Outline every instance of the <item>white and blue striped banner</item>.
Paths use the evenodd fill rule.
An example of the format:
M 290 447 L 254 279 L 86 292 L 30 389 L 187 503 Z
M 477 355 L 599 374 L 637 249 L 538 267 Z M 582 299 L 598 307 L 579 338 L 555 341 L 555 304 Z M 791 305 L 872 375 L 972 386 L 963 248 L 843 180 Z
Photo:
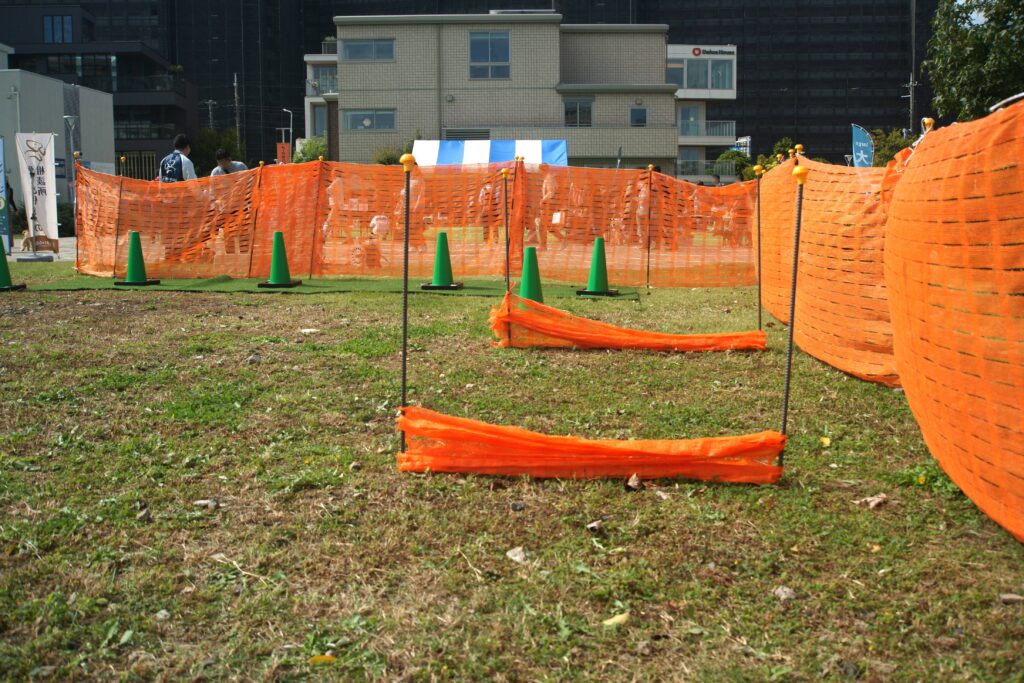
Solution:
M 414 140 L 413 153 L 419 166 L 448 165 L 467 165 L 511 162 L 517 156 L 524 157 L 526 163 L 537 164 L 543 163 L 560 166 L 568 166 L 566 140 Z

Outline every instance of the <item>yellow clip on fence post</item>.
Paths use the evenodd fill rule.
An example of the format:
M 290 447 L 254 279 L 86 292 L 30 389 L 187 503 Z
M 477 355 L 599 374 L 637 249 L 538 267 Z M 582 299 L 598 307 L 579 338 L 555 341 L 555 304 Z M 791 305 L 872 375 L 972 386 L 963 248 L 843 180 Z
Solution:
M 777 153 L 776 156 L 777 163 L 781 164 L 782 163 L 784 159 L 784 155 L 781 153 Z
M 799 143 L 795 145 L 795 151 L 796 155 L 803 155 L 804 151 L 804 145 Z
M 408 296 L 409 292 L 410 204 L 411 173 L 416 164 L 413 154 L 403 154 L 400 159 L 404 172 L 404 236 L 403 259 L 403 296 L 402 319 L 402 356 L 401 379 L 401 409 L 407 407 L 407 370 L 408 348 Z M 400 449 L 403 454 L 406 450 L 405 434 L 403 430 L 400 437 Z

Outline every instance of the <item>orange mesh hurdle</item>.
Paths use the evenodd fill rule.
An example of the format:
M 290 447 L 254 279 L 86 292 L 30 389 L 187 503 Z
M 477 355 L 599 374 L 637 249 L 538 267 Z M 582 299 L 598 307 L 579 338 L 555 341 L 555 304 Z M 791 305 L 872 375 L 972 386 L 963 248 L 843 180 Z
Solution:
M 800 164 L 809 168 L 804 194 L 795 337 L 796 344 L 807 353 L 853 376 L 890 385 L 898 383 L 892 348 L 892 334 L 883 268 L 886 213 L 880 196 L 884 168 L 856 168 L 819 163 L 800 156 Z M 795 186 L 791 174 L 794 161 L 788 161 L 763 175 L 761 195 L 762 281 L 764 306 L 777 318 L 787 324 L 792 271 L 793 218 L 795 209 Z
M 766 333 L 759 331 L 732 333 L 698 334 L 683 335 L 654 332 L 624 328 L 577 316 L 507 292 L 501 305 L 492 309 L 490 316 L 491 328 L 499 339 L 497 344 L 502 347 L 526 348 L 536 347 L 591 349 L 637 349 L 680 352 L 742 350 L 764 350 L 766 346 Z
M 397 425 L 405 434 L 408 451 L 397 455 L 399 471 L 412 472 L 449 472 L 499 475 L 570 478 L 627 478 L 634 474 L 644 478 L 682 477 L 719 482 L 761 484 L 775 483 L 782 474 L 782 468 L 773 464 L 785 446 L 786 436 L 770 431 L 734 437 L 719 437 L 685 440 L 593 440 L 567 436 L 549 436 L 510 426 L 496 426 L 469 419 L 452 417 L 418 407 L 402 408 Z
M 892 196 L 886 246 L 886 275 L 895 336 L 896 360 L 908 401 L 931 452 L 951 478 L 985 513 L 1024 542 L 1024 161 L 1024 104 L 1016 104 L 975 122 L 957 124 L 929 133 L 910 157 Z

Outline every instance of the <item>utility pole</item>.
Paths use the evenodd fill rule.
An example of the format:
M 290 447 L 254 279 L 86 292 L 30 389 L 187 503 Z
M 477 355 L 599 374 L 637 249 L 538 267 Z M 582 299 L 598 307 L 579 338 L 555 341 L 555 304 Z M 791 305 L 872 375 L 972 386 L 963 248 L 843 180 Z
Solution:
M 908 95 L 901 97 L 909 98 L 909 129 L 911 138 L 915 133 L 917 127 L 915 124 L 915 89 L 919 84 L 914 77 L 914 73 L 911 71 L 909 82 L 903 86 L 908 88 Z
M 289 148 L 289 156 L 291 156 L 293 151 L 293 112 L 290 110 L 285 108 L 282 111 L 289 114 L 289 134 L 288 138 Z
M 237 143 L 239 146 L 239 153 L 241 153 L 240 119 L 240 113 L 238 89 L 238 85 L 237 72 L 236 72 L 233 79 L 234 97 L 235 119 L 236 145 Z
M 209 99 L 202 101 L 198 104 L 207 106 L 208 110 L 208 126 L 210 130 L 214 130 L 213 106 L 217 104 L 215 100 Z

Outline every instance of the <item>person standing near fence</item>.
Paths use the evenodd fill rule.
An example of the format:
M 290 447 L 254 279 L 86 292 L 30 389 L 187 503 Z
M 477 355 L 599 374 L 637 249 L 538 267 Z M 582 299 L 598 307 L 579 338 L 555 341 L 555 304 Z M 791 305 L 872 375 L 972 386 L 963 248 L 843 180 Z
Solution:
M 180 182 L 197 178 L 194 166 L 188 156 L 191 152 L 190 140 L 186 134 L 178 134 L 174 140 L 174 150 L 161 161 L 159 180 L 164 183 Z

